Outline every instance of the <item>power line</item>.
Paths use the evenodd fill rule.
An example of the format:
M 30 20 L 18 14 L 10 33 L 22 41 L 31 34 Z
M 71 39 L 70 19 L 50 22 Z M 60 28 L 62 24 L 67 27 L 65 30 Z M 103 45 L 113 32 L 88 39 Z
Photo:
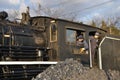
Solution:
M 51 6 L 50 7 L 52 8 L 56 6 L 58 6 L 62 4 L 63 5 L 69 2 L 68 1 L 68 0 L 64 1 L 61 1 L 58 3 Z
M 80 10 L 72 11 L 68 13 L 63 14 L 59 17 L 66 15 L 78 12 L 80 12 L 93 8 L 107 4 L 116 0 L 109 0 L 111 1 L 102 2 L 102 3 L 91 6 Z

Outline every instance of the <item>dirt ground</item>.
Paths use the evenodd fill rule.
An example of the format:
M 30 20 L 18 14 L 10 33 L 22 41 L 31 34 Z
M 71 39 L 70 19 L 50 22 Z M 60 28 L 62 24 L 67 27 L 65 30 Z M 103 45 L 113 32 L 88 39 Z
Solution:
M 81 63 L 75 60 L 71 59 L 68 59 L 63 62 L 59 62 L 58 64 L 54 65 L 53 65 L 49 67 L 43 72 L 39 74 L 34 78 L 31 80 L 120 80 L 120 71 L 109 70 L 107 71 L 101 70 L 97 68 L 91 68 L 83 66 Z

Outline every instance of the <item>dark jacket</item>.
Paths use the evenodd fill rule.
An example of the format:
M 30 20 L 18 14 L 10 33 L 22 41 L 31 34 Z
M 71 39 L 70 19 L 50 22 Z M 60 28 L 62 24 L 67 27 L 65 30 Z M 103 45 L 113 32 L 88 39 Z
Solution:
M 86 41 L 85 40 L 81 41 L 83 42 L 77 41 L 77 46 L 79 46 L 83 47 L 87 50 L 88 49 L 88 45 Z
M 98 45 L 97 44 L 97 40 L 93 37 L 95 36 L 90 36 L 90 38 L 91 48 L 95 49 Z

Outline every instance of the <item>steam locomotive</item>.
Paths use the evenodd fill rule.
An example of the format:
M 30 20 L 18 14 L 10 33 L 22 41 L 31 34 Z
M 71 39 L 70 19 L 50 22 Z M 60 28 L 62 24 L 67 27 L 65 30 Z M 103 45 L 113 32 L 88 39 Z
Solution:
M 2 15 L 2 17 L 0 21 L 0 61 L 1 59 L 0 68 L 0 79 L 3 80 L 19 80 L 23 79 L 28 80 L 35 76 L 39 73 L 41 72 L 49 66 L 50 65 L 49 61 L 52 64 L 55 64 L 55 62 L 62 61 L 66 59 L 67 58 L 73 58 L 79 60 L 85 65 L 90 66 L 91 64 L 90 57 L 90 53 L 88 54 L 82 54 L 79 52 L 79 48 L 76 45 L 76 36 L 80 34 L 83 34 L 84 37 L 87 41 L 89 44 L 89 37 L 90 35 L 94 35 L 97 31 L 98 32 L 101 34 L 101 37 L 106 37 L 104 36 L 108 33 L 105 30 L 80 23 L 70 21 L 66 20 L 53 18 L 44 16 L 29 17 L 29 14 L 27 13 L 23 13 L 22 15 L 22 19 L 21 23 L 11 22 L 9 20 L 5 20 L 6 17 Z M 101 52 L 106 54 L 103 54 L 99 55 L 99 61 L 100 65 L 101 65 L 100 61 L 105 59 L 104 57 L 108 55 L 107 53 L 103 52 Z M 110 41 L 105 39 L 107 38 L 102 38 L 103 42 L 104 42 L 103 45 L 100 45 L 100 47 L 104 48 L 105 46 L 104 44 L 109 43 L 109 42 Z M 104 68 L 106 69 L 111 66 L 104 66 L 104 64 L 108 63 L 111 61 L 106 62 L 102 61 L 103 67 Z M 47 63 L 46 62 L 49 64 L 44 65 L 40 63 L 39 62 L 40 61 Z M 119 69 L 119 64 L 117 68 L 116 65 L 111 67 L 114 68 Z M 37 64 L 32 63 L 33 61 L 39 63 Z M 119 63 L 118 58 L 120 57 L 118 57 L 116 62 Z M 26 60 L 28 63 L 23 64 Z M 120 54 L 116 54 L 119 56 Z M 5 12 L 4 15 L 5 13 L 7 17 L 7 15 Z M 13 63 L 17 62 L 16 63 L 16 64 Z M 108 49 L 110 48 L 105 48 Z

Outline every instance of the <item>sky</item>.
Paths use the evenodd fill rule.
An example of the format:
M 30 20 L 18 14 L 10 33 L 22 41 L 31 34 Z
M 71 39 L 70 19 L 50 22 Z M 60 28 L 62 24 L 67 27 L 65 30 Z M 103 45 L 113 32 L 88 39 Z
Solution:
M 32 16 L 36 16 L 39 14 L 36 14 L 35 9 L 37 9 L 38 2 L 39 4 L 40 2 L 42 9 L 46 10 L 44 9 L 48 8 L 54 10 L 57 10 L 57 12 L 55 12 L 55 13 L 59 13 L 60 16 L 68 16 L 75 15 L 76 17 L 76 21 L 80 21 L 81 22 L 86 23 L 92 20 L 97 19 L 102 19 L 106 18 L 105 19 L 113 17 L 120 17 L 120 0 L 0 0 L 0 11 L 7 11 L 9 14 L 9 18 L 12 19 L 14 17 L 21 18 L 20 12 L 21 13 L 26 11 L 26 7 L 29 6 L 30 8 L 30 15 Z M 47 16 L 49 16 L 44 13 L 41 15 Z M 19 14 L 18 16 L 16 12 L 19 12 Z M 53 10 L 53 14 L 54 12 Z

